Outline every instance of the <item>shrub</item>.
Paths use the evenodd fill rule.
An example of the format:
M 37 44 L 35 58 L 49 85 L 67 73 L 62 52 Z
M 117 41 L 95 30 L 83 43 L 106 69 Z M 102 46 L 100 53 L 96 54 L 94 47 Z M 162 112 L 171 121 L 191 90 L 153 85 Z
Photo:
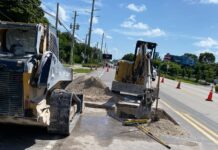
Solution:
M 216 85 L 215 88 L 215 92 L 218 92 L 218 85 Z

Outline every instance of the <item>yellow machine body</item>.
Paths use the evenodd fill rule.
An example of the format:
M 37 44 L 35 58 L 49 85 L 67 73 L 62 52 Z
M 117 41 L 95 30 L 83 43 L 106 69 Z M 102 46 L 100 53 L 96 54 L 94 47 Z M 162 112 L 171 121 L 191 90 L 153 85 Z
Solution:
M 140 66 L 142 61 L 141 62 L 142 58 L 143 60 L 141 52 L 139 51 L 136 57 L 135 62 L 135 63 L 130 61 L 122 60 L 119 61 L 118 64 L 116 71 L 115 77 L 115 81 L 118 81 L 126 83 L 133 83 L 133 82 L 132 79 L 132 75 L 133 69 L 136 70 L 138 65 L 139 66 Z M 134 83 L 135 84 L 143 85 L 144 83 L 144 76 L 139 76 L 141 77 L 138 77 L 136 81 Z M 146 58 L 145 56 L 145 61 L 143 62 L 146 62 Z
M 128 61 L 124 60 L 122 60 L 118 62 L 118 66 L 116 71 L 115 78 L 116 81 L 127 82 L 131 77 L 133 62 Z

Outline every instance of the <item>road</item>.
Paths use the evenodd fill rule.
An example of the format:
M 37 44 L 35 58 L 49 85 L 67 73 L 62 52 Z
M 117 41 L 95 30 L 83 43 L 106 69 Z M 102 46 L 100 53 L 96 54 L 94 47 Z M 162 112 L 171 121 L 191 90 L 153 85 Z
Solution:
M 206 101 L 206 99 L 212 86 L 206 86 L 194 85 L 186 83 L 181 83 L 181 89 L 176 89 L 178 82 L 173 80 L 165 79 L 165 82 L 160 84 L 160 104 L 170 115 L 174 117 L 176 121 L 188 131 L 191 133 L 191 140 L 199 142 L 203 149 L 218 149 L 218 94 L 213 91 L 213 102 Z M 113 77 L 114 70 L 110 71 L 112 72 L 107 72 L 101 77 L 104 82 L 110 87 L 114 76 Z
M 184 125 L 185 128 L 190 131 L 195 139 L 202 144 L 203 149 L 218 149 L 218 109 L 217 111 L 218 105 L 218 94 L 213 93 L 213 103 L 205 100 L 207 97 L 211 88 L 210 86 L 205 86 L 193 85 L 185 83 L 181 83 L 181 89 L 176 88 L 178 82 L 176 81 L 165 79 L 163 84 L 161 82 L 160 94 L 161 102 L 166 106 L 174 117 L 179 118 L 180 124 Z
M 66 137 L 52 135 L 48 135 L 45 128 L 7 125 L 0 125 L 0 150 L 10 149 L 13 150 L 21 150 L 25 149 L 34 150 L 46 150 L 79 149 L 133 149 L 165 149 L 164 147 L 139 133 L 133 132 L 128 132 L 135 129 L 132 127 L 123 127 L 120 122 L 113 119 L 107 115 L 108 112 L 104 110 L 89 109 L 85 109 L 84 113 L 70 136 Z M 176 121 L 193 135 L 189 143 L 190 139 L 179 139 L 175 140 L 169 139 L 163 139 L 175 149 L 181 150 L 186 149 L 216 149 L 217 145 L 201 131 L 199 125 L 194 126 L 192 121 L 186 119 L 188 114 L 213 132 L 207 132 L 209 136 L 215 136 L 211 133 L 217 133 L 217 115 L 217 105 L 218 95 L 214 95 L 214 102 L 207 102 L 204 100 L 208 93 L 209 88 L 203 87 L 198 87 L 191 85 L 186 85 L 182 84 L 182 90 L 175 89 L 176 82 L 165 79 L 165 83 L 161 84 L 160 103 L 162 107 L 175 118 Z M 110 87 L 116 70 L 110 69 L 108 73 L 104 67 L 91 73 L 90 75 L 99 77 Z M 195 90 L 196 94 L 190 94 Z M 195 141 L 203 144 L 198 145 Z M 182 140 L 178 144 L 178 140 Z

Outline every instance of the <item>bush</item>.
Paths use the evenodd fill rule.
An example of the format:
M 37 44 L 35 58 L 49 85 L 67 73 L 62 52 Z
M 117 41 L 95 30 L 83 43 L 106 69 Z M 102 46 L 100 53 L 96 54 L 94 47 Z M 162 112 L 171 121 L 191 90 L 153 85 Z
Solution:
M 215 88 L 215 92 L 218 92 L 218 85 L 216 85 Z

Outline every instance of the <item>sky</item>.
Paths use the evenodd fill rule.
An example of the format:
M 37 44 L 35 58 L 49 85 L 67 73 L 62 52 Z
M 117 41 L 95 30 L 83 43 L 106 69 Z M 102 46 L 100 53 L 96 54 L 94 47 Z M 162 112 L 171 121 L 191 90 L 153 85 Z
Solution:
M 93 21 L 93 28 L 91 42 L 93 46 L 99 43 L 98 46 L 100 48 L 101 39 L 103 32 L 105 35 L 105 39 L 107 50 L 107 52 L 113 54 L 113 59 L 120 59 L 124 54 L 134 52 L 134 48 L 137 40 L 143 40 L 158 43 L 157 50 L 162 58 L 167 53 L 175 55 L 182 55 L 185 53 L 192 53 L 198 55 L 203 52 L 212 52 L 216 57 L 216 61 L 218 61 L 218 0 L 96 0 L 95 5 L 95 9 Z M 80 29 L 76 31 L 77 38 L 84 42 L 85 37 L 88 32 L 91 8 L 92 0 L 42 0 L 42 8 L 50 13 L 55 15 L 56 9 L 56 3 L 59 2 L 60 8 L 59 16 L 62 22 L 69 28 L 70 24 L 73 20 L 73 10 L 78 12 L 77 22 L 80 26 Z M 55 20 L 48 16 L 47 17 L 53 25 Z M 59 27 L 60 31 L 66 31 L 63 27 Z M 105 43 L 104 45 L 104 51 L 105 49 Z

